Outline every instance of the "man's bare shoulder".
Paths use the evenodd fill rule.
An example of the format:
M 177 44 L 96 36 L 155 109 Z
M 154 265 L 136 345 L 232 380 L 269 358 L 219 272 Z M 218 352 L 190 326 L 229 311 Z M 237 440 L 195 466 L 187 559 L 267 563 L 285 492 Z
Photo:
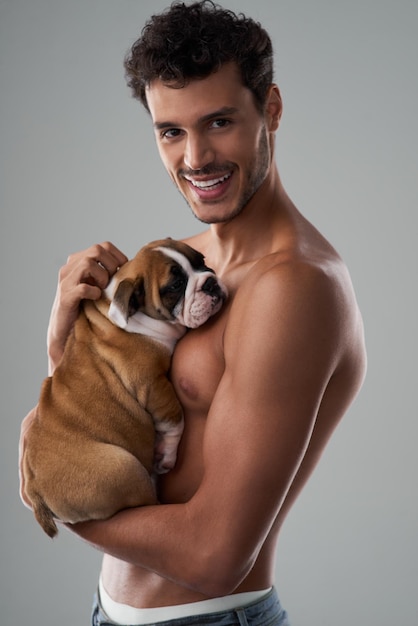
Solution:
M 263 294 L 267 297 L 277 298 L 281 299 L 285 296 L 296 295 L 311 302 L 318 299 L 328 299 L 338 295 L 339 299 L 345 292 L 348 299 L 353 297 L 351 282 L 348 271 L 344 263 L 336 253 L 299 254 L 292 251 L 279 251 L 268 255 L 257 261 L 243 279 L 237 292 L 238 297 L 248 297 L 248 291 L 256 290 L 259 297 Z
M 227 324 L 226 333 L 236 341 L 244 333 L 254 333 L 257 341 L 267 341 L 267 337 L 275 338 L 279 344 L 293 336 L 294 341 L 305 341 L 306 348 L 315 349 L 329 347 L 330 354 L 343 353 L 351 337 L 361 335 L 361 319 L 348 271 L 342 260 L 335 254 L 319 255 L 315 257 L 305 255 L 285 254 L 280 252 L 269 255 L 258 261 L 245 276 L 235 294 Z

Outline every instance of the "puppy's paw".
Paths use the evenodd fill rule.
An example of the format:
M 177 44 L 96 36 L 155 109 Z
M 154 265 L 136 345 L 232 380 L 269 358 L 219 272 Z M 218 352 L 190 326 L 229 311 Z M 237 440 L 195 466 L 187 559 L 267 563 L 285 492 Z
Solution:
M 154 459 L 154 472 L 158 474 L 164 474 L 171 470 L 175 465 L 177 453 L 177 442 L 175 446 L 169 446 L 165 436 L 158 434 L 155 448 Z
M 154 452 L 154 471 L 158 474 L 164 474 L 174 468 L 176 462 L 178 445 L 183 431 L 183 422 L 171 428 L 157 431 Z
M 159 475 L 164 474 L 168 472 L 173 468 L 175 464 L 175 459 L 173 463 L 171 462 L 167 462 L 164 458 L 160 459 L 155 459 L 153 470 L 154 472 L 155 473 Z

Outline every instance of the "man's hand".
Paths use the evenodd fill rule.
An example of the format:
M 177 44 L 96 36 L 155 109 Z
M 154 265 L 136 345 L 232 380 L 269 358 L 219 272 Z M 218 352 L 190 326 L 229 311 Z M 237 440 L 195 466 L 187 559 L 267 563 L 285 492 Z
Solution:
M 129 259 L 110 242 L 104 242 L 69 256 L 67 262 L 60 270 L 57 290 L 50 318 L 47 337 L 49 364 L 49 374 L 52 375 L 63 354 L 66 341 L 78 314 L 81 300 L 86 299 L 96 300 L 100 298 L 102 290 L 107 286 L 109 280 L 116 270 Z

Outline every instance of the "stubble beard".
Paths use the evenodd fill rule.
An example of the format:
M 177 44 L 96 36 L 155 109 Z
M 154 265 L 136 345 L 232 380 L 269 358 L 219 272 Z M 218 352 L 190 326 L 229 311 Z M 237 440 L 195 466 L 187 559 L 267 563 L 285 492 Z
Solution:
M 225 216 L 217 218 L 216 217 L 204 219 L 196 214 L 192 206 L 184 195 L 180 192 L 191 210 L 193 215 L 199 222 L 207 224 L 214 224 L 228 222 L 241 214 L 260 187 L 266 178 L 270 165 L 271 157 L 266 128 L 263 126 L 258 147 L 253 159 L 248 168 L 247 182 L 234 209 Z M 217 168 L 225 171 L 228 167 Z M 220 199 L 219 203 L 223 202 Z

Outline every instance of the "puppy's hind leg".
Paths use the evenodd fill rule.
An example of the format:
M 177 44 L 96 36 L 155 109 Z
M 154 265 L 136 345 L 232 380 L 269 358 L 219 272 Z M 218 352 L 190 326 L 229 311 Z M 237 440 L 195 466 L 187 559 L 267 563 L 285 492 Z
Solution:
M 143 464 L 132 454 L 125 449 L 111 444 L 100 444 L 102 448 L 98 456 L 97 449 L 92 457 L 88 479 L 88 486 L 84 483 L 84 494 L 89 494 L 89 498 L 79 502 L 81 516 L 87 519 L 106 519 L 123 509 L 146 505 L 155 504 L 157 500 L 155 489 L 149 473 Z M 86 460 L 87 453 L 84 458 Z

